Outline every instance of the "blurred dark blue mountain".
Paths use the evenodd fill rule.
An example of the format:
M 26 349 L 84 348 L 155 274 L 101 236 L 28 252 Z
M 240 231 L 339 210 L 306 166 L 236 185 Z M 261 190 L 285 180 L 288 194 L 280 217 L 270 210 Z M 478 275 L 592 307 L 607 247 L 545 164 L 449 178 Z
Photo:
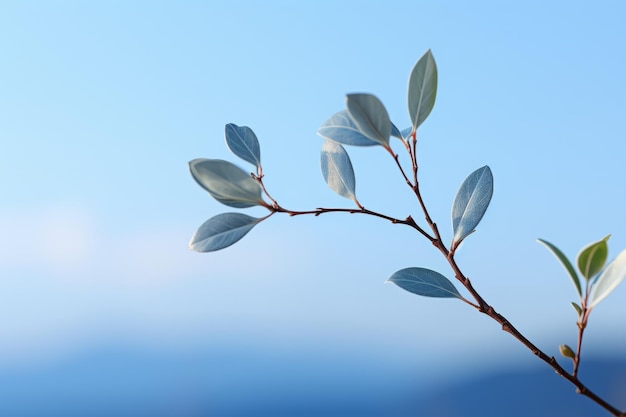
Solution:
M 578 395 L 571 384 L 557 375 L 546 365 L 534 367 L 528 370 L 503 370 L 470 378 L 466 377 L 448 386 L 440 388 L 413 402 L 417 415 L 442 417 L 453 416 L 473 416 L 544 417 L 563 416 L 574 417 L 609 416 L 609 414 L 587 398 Z M 583 364 L 579 375 L 589 388 L 622 409 L 626 409 L 626 362 L 623 358 L 583 358 Z
M 607 416 L 605 412 L 590 401 L 575 394 L 572 386 L 541 364 L 527 370 L 513 369 L 478 375 L 465 374 L 446 385 L 429 386 L 428 377 L 418 369 L 406 369 L 382 364 L 371 359 L 331 355 L 326 356 L 245 351 L 225 349 L 193 354 L 155 353 L 125 349 L 108 349 L 83 354 L 45 365 L 3 367 L 0 371 L 0 417 L 87 417 L 91 416 L 202 417 L 287 417 L 340 416 L 344 417 L 475 416 Z M 626 363 L 624 359 L 607 358 L 591 360 L 586 358 L 582 375 L 591 387 L 626 409 Z

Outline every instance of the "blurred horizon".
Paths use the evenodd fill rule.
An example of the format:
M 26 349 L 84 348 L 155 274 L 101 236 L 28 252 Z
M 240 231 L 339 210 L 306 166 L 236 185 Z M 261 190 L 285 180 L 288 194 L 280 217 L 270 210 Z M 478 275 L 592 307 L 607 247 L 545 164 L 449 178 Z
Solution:
M 572 416 L 601 415 L 605 412 L 586 398 L 581 396 L 563 379 L 555 376 L 552 370 L 538 362 L 520 361 L 485 370 L 463 371 L 438 378 L 432 369 L 426 372 L 429 378 L 424 378 L 423 367 L 407 366 L 401 367 L 382 361 L 370 362 L 368 358 L 321 351 L 293 354 L 276 350 L 260 350 L 250 351 L 213 348 L 207 351 L 179 354 L 143 350 L 100 348 L 85 354 L 74 355 L 63 361 L 29 369 L 3 370 L 0 374 L 0 387 L 4 394 L 0 409 L 0 415 L 39 416 L 119 415 L 170 416 L 287 416 L 291 415 L 322 416 L 392 416 L 428 415 L 473 416 L 506 413 L 511 416 L 566 414 Z M 588 354 L 583 363 L 582 374 L 595 391 L 619 407 L 625 405 L 622 393 L 626 386 L 626 363 L 621 355 L 599 358 Z

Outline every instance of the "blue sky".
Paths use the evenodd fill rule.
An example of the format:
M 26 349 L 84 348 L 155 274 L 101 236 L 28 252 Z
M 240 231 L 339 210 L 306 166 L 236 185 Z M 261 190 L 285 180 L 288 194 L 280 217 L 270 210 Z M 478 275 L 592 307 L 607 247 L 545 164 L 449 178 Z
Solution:
M 451 276 L 436 252 L 414 232 L 371 218 L 335 214 L 308 218 L 271 217 L 235 246 L 214 254 L 195 254 L 186 248 L 192 233 L 207 218 L 230 209 L 219 204 L 192 181 L 186 162 L 201 157 L 235 160 L 224 145 L 223 130 L 226 123 L 251 126 L 259 137 L 267 186 L 281 205 L 295 210 L 351 205 L 326 187 L 319 170 L 319 124 L 343 106 L 346 92 L 370 92 L 380 97 L 398 127 L 410 125 L 405 103 L 408 74 L 425 50 L 432 49 L 440 72 L 436 107 L 419 132 L 423 195 L 445 236 L 450 237 L 449 207 L 460 183 L 471 171 L 488 163 L 495 177 L 494 198 L 485 218 L 457 255 L 460 263 L 484 297 L 546 351 L 556 355 L 558 343 L 575 342 L 574 290 L 556 261 L 534 241 L 538 236 L 554 242 L 573 258 L 583 245 L 611 233 L 610 258 L 626 247 L 624 164 L 626 125 L 624 121 L 626 10 L 621 2 L 523 2 L 373 2 L 369 1 L 53 2 L 5 2 L 0 8 L 0 137 L 0 181 L 3 192 L 0 221 L 0 363 L 40 364 L 104 345 L 138 346 L 142 349 L 200 350 L 219 345 L 296 352 L 343 351 L 422 367 L 481 366 L 534 359 L 492 323 L 457 301 L 418 298 L 382 282 L 398 269 L 421 265 Z M 366 207 L 400 217 L 420 214 L 386 153 L 380 148 L 351 149 L 359 199 Z M 620 288 L 593 313 L 587 338 L 590 351 L 624 351 L 625 288 Z

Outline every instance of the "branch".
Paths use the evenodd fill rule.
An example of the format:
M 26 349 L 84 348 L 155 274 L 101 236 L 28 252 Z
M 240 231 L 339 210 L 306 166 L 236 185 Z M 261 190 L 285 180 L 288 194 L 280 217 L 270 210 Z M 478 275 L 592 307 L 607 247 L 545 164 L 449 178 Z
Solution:
M 578 348 L 572 374 L 568 373 L 557 361 L 553 356 L 549 356 L 530 341 L 520 332 L 502 315 L 486 302 L 473 286 L 470 280 L 461 271 L 454 258 L 457 246 L 449 250 L 442 241 L 436 224 L 431 218 L 421 196 L 417 176 L 413 190 L 421 206 L 427 222 L 433 231 L 435 239 L 430 242 L 445 256 L 457 279 L 470 293 L 477 303 L 477 310 L 490 317 L 502 326 L 502 330 L 510 334 L 524 345 L 535 355 L 552 367 L 556 373 L 571 382 L 577 388 L 576 392 L 589 398 L 615 416 L 626 417 L 626 411 L 621 411 L 601 398 L 580 381 L 577 375 L 583 334 L 587 321 L 589 312 L 586 308 L 584 300 L 579 331 Z M 415 173 L 418 166 L 414 165 Z
M 301 211 L 288 210 L 284 208 L 276 203 L 277 204 L 270 206 L 268 205 L 264 206 L 270 210 L 270 211 L 280 213 L 285 213 L 292 217 L 304 215 L 311 215 L 318 216 L 327 213 L 340 212 L 352 214 L 364 214 L 380 218 L 389 221 L 394 224 L 401 224 L 409 226 L 416 230 L 433 243 L 435 239 L 418 225 L 410 215 L 404 220 L 385 215 L 371 210 L 369 210 L 362 206 L 359 208 L 317 208 L 313 210 Z
M 524 345 L 534 354 L 550 366 L 558 374 L 573 384 L 577 388 L 576 392 L 589 398 L 615 416 L 626 417 L 626 411 L 622 411 L 613 406 L 593 392 L 584 384 L 579 379 L 577 375 L 577 367 L 572 374 L 568 373 L 557 361 L 553 356 L 549 356 L 535 345 L 511 324 L 509 320 L 499 313 L 480 296 L 480 294 L 475 290 L 470 281 L 462 272 L 455 261 L 453 252 L 447 250 L 444 244 L 439 240 L 433 243 L 446 257 L 457 278 L 476 300 L 479 306 L 478 311 L 490 317 L 502 326 L 502 330 L 510 334 Z M 579 339 L 579 347 L 577 355 L 579 360 L 580 346 L 582 342 L 582 332 L 585 328 L 581 328 Z M 585 325 L 588 314 L 586 313 L 585 320 Z
M 362 206 L 358 208 L 317 208 L 313 210 L 297 211 L 285 209 L 272 199 L 272 204 L 263 204 L 270 211 L 270 215 L 277 213 L 285 213 L 290 216 L 311 215 L 317 216 L 328 213 L 338 212 L 369 215 L 389 221 L 394 224 L 404 224 L 416 230 L 425 237 L 445 256 L 457 279 L 468 291 L 478 304 L 465 300 L 467 304 L 472 306 L 482 313 L 490 317 L 501 325 L 503 331 L 507 332 L 529 349 L 532 353 L 554 369 L 556 373 L 570 382 L 577 388 L 576 392 L 591 399 L 616 417 L 626 417 L 626 412 L 621 411 L 607 402 L 592 391 L 577 377 L 577 364 L 574 371 L 571 375 L 562 367 L 553 356 L 548 355 L 540 349 L 515 328 L 508 319 L 496 311 L 491 305 L 486 302 L 473 286 L 469 278 L 465 276 L 454 259 L 455 250 L 449 250 L 442 241 L 436 225 L 430 217 L 421 197 L 417 184 L 415 184 L 415 193 L 422 206 L 427 221 L 433 230 L 434 237 L 420 227 L 409 214 L 406 219 L 400 219 L 367 209 Z M 582 341 L 582 328 L 579 337 L 578 357 L 580 353 L 580 345 Z M 263 183 L 260 177 L 259 182 Z
M 270 200 L 272 204 L 261 204 L 270 211 L 268 217 L 276 213 L 285 213 L 290 216 L 311 215 L 317 216 L 327 213 L 340 212 L 352 214 L 364 214 L 387 220 L 394 224 L 404 224 L 414 229 L 429 240 L 445 257 L 453 271 L 456 278 L 467 290 L 477 303 L 461 298 L 465 302 L 491 318 L 501 325 L 502 330 L 510 334 L 531 351 L 535 355 L 551 367 L 556 373 L 570 382 L 576 387 L 576 392 L 587 397 L 617 417 L 626 417 L 626 411 L 622 412 L 597 395 L 581 382 L 578 375 L 583 334 L 586 326 L 589 312 L 583 299 L 582 311 L 578 325 L 579 329 L 577 350 L 574 360 L 574 368 L 571 374 L 564 369 L 553 356 L 549 356 L 535 345 L 510 323 L 508 319 L 499 313 L 489 304 L 482 297 L 473 286 L 469 278 L 465 276 L 457 264 L 454 256 L 458 245 L 448 249 L 443 242 L 436 223 L 432 219 L 424 202 L 419 187 L 416 148 L 416 131 L 411 134 L 412 143 L 404 144 L 411 161 L 413 177 L 413 183 L 408 177 L 399 161 L 399 157 L 389 146 L 385 148 L 393 158 L 405 181 L 416 197 L 426 220 L 434 235 L 432 235 L 419 226 L 410 215 L 405 219 L 400 219 L 367 209 L 356 200 L 357 208 L 317 208 L 313 210 L 297 211 L 285 209 L 268 193 L 263 183 L 263 175 L 251 175 L 259 183 L 263 191 Z

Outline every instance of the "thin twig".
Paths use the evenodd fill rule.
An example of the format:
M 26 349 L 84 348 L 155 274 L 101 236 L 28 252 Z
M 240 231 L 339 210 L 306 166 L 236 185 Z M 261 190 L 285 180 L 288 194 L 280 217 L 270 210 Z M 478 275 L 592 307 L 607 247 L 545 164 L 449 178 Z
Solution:
M 573 360 L 574 364 L 572 374 L 573 376 L 577 377 L 580 364 L 581 353 L 584 331 L 587 325 L 589 314 L 591 310 L 587 308 L 587 296 L 582 300 L 581 307 L 581 313 L 579 319 L 577 323 L 578 328 L 578 332 L 577 347 L 575 356 Z
M 398 154 L 394 153 L 393 149 L 388 146 L 384 148 L 390 153 L 390 154 L 393 158 L 403 177 L 407 185 L 412 188 L 414 186 L 413 185 L 406 174 L 402 166 L 399 161 L 399 157 Z
M 313 210 L 302 211 L 288 210 L 277 204 L 271 207 L 265 207 L 275 212 L 288 214 L 290 217 L 305 215 L 312 215 L 317 216 L 328 213 L 339 212 L 354 214 L 364 214 L 380 218 L 389 221 L 394 224 L 403 224 L 413 228 L 425 237 L 432 242 L 435 239 L 418 225 L 410 215 L 405 219 L 400 219 L 389 216 L 367 209 L 362 206 L 359 208 L 317 208 Z

